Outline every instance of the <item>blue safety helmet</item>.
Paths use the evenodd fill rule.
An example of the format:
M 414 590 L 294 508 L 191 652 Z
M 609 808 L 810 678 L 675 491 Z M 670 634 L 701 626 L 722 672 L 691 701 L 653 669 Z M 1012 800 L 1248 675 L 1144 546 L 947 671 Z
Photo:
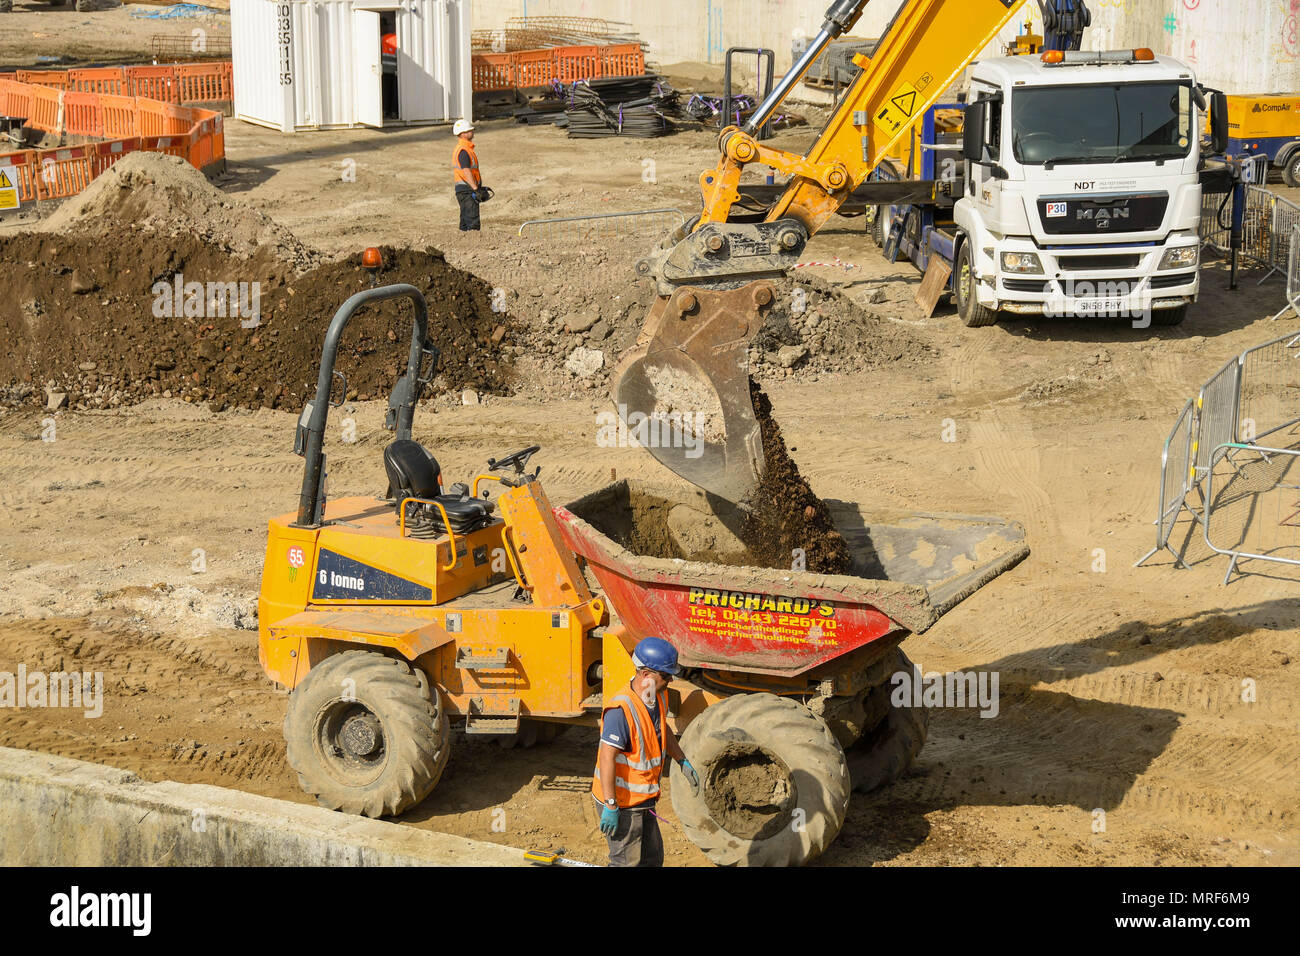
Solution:
M 672 676 L 678 675 L 680 669 L 678 663 L 678 653 L 671 643 L 659 637 L 646 637 L 636 645 L 632 658 L 635 667 L 648 669 Z

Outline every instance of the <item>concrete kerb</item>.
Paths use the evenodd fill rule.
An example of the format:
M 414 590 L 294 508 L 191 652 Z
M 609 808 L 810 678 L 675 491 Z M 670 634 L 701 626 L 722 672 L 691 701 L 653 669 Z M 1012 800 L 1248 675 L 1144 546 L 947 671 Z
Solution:
M 151 866 L 525 866 L 523 850 L 354 816 L 214 786 L 146 781 L 130 772 L 70 758 L 0 747 L 0 865 Z

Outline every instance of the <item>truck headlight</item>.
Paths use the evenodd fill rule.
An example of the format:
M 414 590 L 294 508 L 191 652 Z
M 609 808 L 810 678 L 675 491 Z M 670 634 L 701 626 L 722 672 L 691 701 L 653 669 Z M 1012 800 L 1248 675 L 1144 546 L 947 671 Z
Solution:
M 1043 269 L 1039 257 L 1033 253 L 1003 252 L 1001 259 L 1003 272 L 1022 274 L 1043 274 Z
M 1194 268 L 1198 265 L 1199 257 L 1199 246 L 1185 246 L 1172 248 L 1166 251 L 1159 266 L 1159 271 Z

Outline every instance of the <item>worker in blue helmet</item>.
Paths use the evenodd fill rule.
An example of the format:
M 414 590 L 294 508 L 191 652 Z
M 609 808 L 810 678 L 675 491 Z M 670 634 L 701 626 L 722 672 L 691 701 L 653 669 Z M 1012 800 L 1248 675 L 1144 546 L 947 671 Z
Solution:
M 701 781 L 683 752 L 667 721 L 667 684 L 680 672 L 677 649 L 660 637 L 646 637 L 636 645 L 631 659 L 636 670 L 627 688 L 616 693 L 604 708 L 597 764 L 593 778 L 593 796 L 601 807 L 600 826 L 608 841 L 611 866 L 663 866 L 664 850 L 655 812 L 665 757 L 679 762 L 687 784 L 697 792 Z

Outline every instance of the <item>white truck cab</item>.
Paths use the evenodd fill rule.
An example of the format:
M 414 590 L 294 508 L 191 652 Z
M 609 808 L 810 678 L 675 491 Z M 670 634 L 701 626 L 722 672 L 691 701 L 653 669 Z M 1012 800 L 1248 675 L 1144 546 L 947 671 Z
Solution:
M 1132 319 L 1134 326 L 1180 323 L 1199 293 L 1200 115 L 1207 105 L 1188 66 L 1144 49 L 1110 52 L 1071 52 L 983 60 L 972 65 L 962 149 L 968 162 L 965 189 L 953 212 L 960 236 L 953 283 L 959 310 L 966 325 L 991 325 L 1000 311 L 1023 314 L 1101 316 Z

